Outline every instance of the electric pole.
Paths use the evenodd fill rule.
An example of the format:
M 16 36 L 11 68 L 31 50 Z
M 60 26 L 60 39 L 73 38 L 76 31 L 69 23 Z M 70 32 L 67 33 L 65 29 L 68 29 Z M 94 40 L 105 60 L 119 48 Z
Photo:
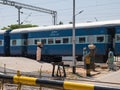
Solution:
M 17 2 L 8 0 L 0 0 L 0 4 L 12 6 L 16 7 L 18 10 L 18 23 L 20 26 L 20 9 L 22 8 L 31 10 L 40 12 L 47 13 L 52 15 L 53 20 L 52 20 L 54 25 L 58 24 L 57 23 L 57 11 L 52 10 L 48 9 L 42 8 L 35 6 L 30 5 Z
M 77 73 L 76 72 L 76 62 L 75 49 L 75 41 L 76 43 L 75 36 L 75 0 L 73 0 L 73 30 L 72 34 L 73 32 L 72 39 L 72 45 L 73 47 L 72 48 L 73 52 L 72 50 L 73 62 L 73 74 Z

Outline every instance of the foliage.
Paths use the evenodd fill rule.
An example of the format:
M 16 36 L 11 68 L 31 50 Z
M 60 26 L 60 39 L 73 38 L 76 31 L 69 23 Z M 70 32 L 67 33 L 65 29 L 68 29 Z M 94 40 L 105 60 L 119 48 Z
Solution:
M 37 25 L 27 24 L 21 25 L 15 24 L 13 25 L 8 25 L 7 27 L 3 27 L 2 30 L 11 30 L 20 28 L 24 28 L 35 27 L 39 27 Z
M 63 25 L 63 22 L 61 21 L 60 20 L 59 25 Z
M 69 24 L 73 24 L 74 23 L 70 21 Z

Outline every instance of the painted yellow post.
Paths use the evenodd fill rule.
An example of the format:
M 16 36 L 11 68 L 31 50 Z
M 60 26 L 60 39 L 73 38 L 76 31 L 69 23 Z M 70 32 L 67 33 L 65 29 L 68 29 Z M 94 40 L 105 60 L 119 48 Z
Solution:
M 40 79 L 41 77 L 42 71 L 42 67 L 41 65 L 39 76 Z M 39 90 L 42 90 L 41 84 Z
M 6 74 L 6 64 L 4 64 L 4 74 Z
M 4 80 L 1 81 L 0 89 L 3 90 L 4 88 Z
M 18 85 L 17 90 L 21 90 L 21 83 L 18 83 Z M 17 74 L 17 76 L 21 76 L 21 73 L 18 69 Z
M 17 76 L 21 76 L 21 73 L 18 69 L 17 74 Z

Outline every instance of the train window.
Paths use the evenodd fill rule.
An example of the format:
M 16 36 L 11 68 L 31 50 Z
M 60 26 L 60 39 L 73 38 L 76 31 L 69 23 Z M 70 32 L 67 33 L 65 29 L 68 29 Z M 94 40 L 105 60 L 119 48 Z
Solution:
M 42 44 L 46 44 L 46 39 L 41 39 Z
M 91 35 L 87 37 L 87 42 L 89 43 L 93 43 L 94 41 L 94 37 L 95 36 Z
M 56 44 L 60 44 L 61 43 L 61 39 L 60 38 L 56 38 L 55 41 Z
M 86 39 L 85 41 L 85 37 L 79 37 L 79 43 L 85 43 Z
M 33 44 L 33 39 L 28 39 L 28 44 L 31 45 Z
M 117 35 L 116 40 L 119 41 L 120 41 L 120 35 Z
M 29 42 L 25 39 L 22 40 L 22 45 L 27 45 L 28 43 Z
M 16 43 L 17 45 L 16 40 L 12 40 L 12 45 L 16 45 Z
M 53 39 L 48 39 L 48 44 L 53 44 Z
M 34 42 L 34 44 L 38 44 L 36 43 L 40 41 L 39 39 L 35 39 Z
M 2 40 L 0 40 L 0 47 L 2 44 Z
M 104 36 L 97 36 L 96 39 L 97 42 L 104 42 Z
M 69 42 L 69 38 L 63 38 L 63 43 L 68 43 Z

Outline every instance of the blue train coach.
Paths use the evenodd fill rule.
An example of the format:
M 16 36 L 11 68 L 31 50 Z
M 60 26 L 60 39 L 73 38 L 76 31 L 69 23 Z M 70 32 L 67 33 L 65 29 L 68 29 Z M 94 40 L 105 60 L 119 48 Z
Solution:
M 17 29 L 10 32 L 11 41 L 10 47 L 10 51 L 11 55 L 13 55 L 26 56 L 31 58 L 35 58 L 36 54 L 37 41 L 38 42 L 42 42 L 43 45 L 42 50 L 42 60 L 49 62 L 53 61 L 54 60 L 59 60 L 63 57 L 61 56 L 72 56 L 72 24 L 67 24 L 69 25 L 60 25 L 50 26 L 38 27 L 21 29 Z M 115 35 L 117 31 L 118 32 L 116 28 L 120 25 L 120 21 L 118 20 L 115 21 L 108 21 L 98 22 L 84 23 L 76 24 L 76 40 L 75 51 L 77 60 L 81 60 L 82 58 L 82 54 L 84 46 L 85 47 L 89 48 L 88 47 L 89 44 L 92 43 L 96 45 L 96 50 L 95 48 L 96 54 L 96 62 L 105 62 L 107 58 L 108 49 L 111 48 L 115 51 L 116 51 L 115 46 L 115 44 L 117 48 L 119 46 L 115 42 L 117 36 Z M 88 49 L 87 49 L 88 51 L 90 50 Z
M 116 29 L 115 40 L 114 39 L 115 44 L 114 45 L 115 51 L 115 55 L 119 56 L 120 54 L 120 26 L 119 25 L 114 29 Z
M 10 54 L 10 38 L 9 34 L 10 30 L 0 30 L 0 55 L 5 56 L 9 56 Z
M 10 55 L 13 56 L 27 56 L 27 38 L 28 40 L 27 35 L 27 31 L 19 29 L 15 29 L 17 30 L 12 30 L 10 33 Z
M 55 58 L 57 61 L 56 57 L 68 56 L 72 56 L 72 25 L 60 25 L 56 26 L 52 26 L 44 27 L 39 28 L 29 29 L 28 34 L 28 55 L 35 55 L 36 49 L 36 43 L 39 41 L 43 43 L 42 53 L 43 59 L 47 58 L 47 62 L 48 60 L 52 60 Z M 113 27 L 116 23 L 111 25 L 111 22 L 96 22 L 94 23 L 90 23 L 76 24 L 76 55 L 78 60 L 81 60 L 82 56 L 83 49 L 84 47 L 88 47 L 89 44 L 92 43 L 96 45 L 96 61 L 98 62 L 102 62 L 106 60 L 106 57 L 108 48 L 112 48 L 113 47 L 113 43 L 112 39 L 111 41 L 108 39 L 114 38 L 114 31 Z

